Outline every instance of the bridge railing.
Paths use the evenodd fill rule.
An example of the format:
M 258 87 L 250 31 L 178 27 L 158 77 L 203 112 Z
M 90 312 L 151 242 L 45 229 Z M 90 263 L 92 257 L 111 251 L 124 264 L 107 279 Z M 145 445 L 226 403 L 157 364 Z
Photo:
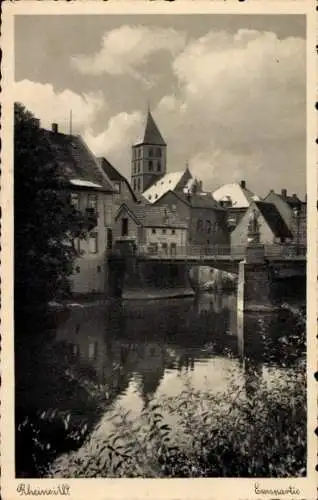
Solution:
M 246 245 L 216 245 L 204 246 L 197 244 L 189 244 L 181 246 L 173 246 L 157 247 L 153 245 L 142 245 L 137 247 L 136 251 L 137 255 L 155 259 L 183 259 L 210 260 L 220 258 L 244 259 L 246 254 Z M 284 259 L 297 258 L 304 258 L 306 255 L 306 246 L 283 244 L 268 244 L 264 246 L 265 258 L 280 258 Z
M 307 249 L 306 245 L 283 244 L 273 244 L 271 245 L 265 245 L 265 256 L 268 258 L 289 258 L 306 257 Z

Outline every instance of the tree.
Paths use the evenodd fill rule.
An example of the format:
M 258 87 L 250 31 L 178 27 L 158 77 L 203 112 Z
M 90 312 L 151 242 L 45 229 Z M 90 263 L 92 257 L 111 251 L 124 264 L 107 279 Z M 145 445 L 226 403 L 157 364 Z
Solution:
M 72 264 L 77 255 L 73 243 L 75 237 L 83 238 L 87 231 L 86 218 L 72 206 L 70 187 L 57 161 L 54 148 L 48 140 L 47 135 L 44 130 L 40 128 L 35 117 L 20 104 L 15 104 L 14 113 L 14 229 L 15 245 L 14 267 L 15 275 L 15 305 L 16 309 L 27 307 L 35 308 L 58 296 L 67 287 L 68 277 L 72 271 Z

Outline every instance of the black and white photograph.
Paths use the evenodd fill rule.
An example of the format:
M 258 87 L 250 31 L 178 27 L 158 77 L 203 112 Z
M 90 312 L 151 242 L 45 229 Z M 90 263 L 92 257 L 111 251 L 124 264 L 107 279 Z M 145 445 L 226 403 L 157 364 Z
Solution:
M 136 478 L 143 479 L 221 478 L 252 479 L 255 485 L 247 497 L 260 497 L 262 480 L 289 479 L 276 494 L 297 498 L 297 481 L 315 472 L 308 469 L 308 308 L 307 251 L 309 244 L 308 221 L 311 203 L 316 210 L 317 194 L 308 196 L 307 111 L 307 16 L 303 13 L 173 13 L 134 12 L 133 8 L 120 14 L 41 14 L 14 15 L 14 55 L 12 91 L 12 181 L 13 185 L 14 357 L 14 471 L 19 495 L 41 494 L 26 485 L 31 480 L 58 479 L 59 494 L 68 495 L 68 479 Z

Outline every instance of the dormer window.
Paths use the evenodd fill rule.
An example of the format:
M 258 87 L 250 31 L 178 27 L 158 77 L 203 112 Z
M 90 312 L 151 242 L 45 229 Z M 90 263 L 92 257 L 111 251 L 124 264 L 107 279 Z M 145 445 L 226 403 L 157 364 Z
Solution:
M 149 148 L 149 157 L 153 157 L 153 148 Z
M 121 189 L 121 185 L 120 182 L 114 182 L 114 188 L 116 193 L 120 193 Z
M 161 157 L 162 156 L 161 149 L 161 148 L 157 148 L 156 151 L 156 156 Z

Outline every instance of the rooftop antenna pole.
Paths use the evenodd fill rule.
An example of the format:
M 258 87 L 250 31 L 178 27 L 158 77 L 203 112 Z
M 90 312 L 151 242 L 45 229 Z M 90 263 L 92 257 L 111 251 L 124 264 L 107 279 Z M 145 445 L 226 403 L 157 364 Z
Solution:
M 71 136 L 72 134 L 72 109 L 70 110 L 69 123 L 69 132 Z

